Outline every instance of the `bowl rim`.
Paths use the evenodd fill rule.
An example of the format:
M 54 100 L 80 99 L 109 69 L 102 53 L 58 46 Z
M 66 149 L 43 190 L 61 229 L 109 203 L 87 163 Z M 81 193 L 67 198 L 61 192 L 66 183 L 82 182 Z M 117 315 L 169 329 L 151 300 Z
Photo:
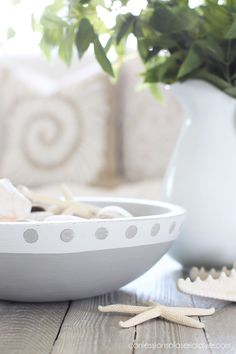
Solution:
M 178 206 L 163 202 L 142 199 L 130 198 L 88 197 L 84 197 L 79 199 L 88 202 L 95 201 L 109 203 L 111 202 L 137 204 L 147 206 L 155 206 L 164 208 L 164 213 L 153 215 L 114 219 L 92 219 L 92 221 L 74 220 L 50 221 L 16 222 L 0 223 L 0 245 L 1 253 L 37 254 L 66 253 L 75 253 L 97 251 L 107 249 L 122 248 L 133 247 L 166 242 L 173 242 L 177 237 L 185 219 L 185 212 L 183 208 Z M 159 230 L 152 235 L 153 228 Z M 130 236 L 126 233 L 132 232 Z
M 165 209 L 167 210 L 160 214 L 155 214 L 140 216 L 136 216 L 121 218 L 99 219 L 95 218 L 86 220 L 59 220 L 39 221 L 35 220 L 31 221 L 0 221 L 0 227 L 3 226 L 10 225 L 14 226 L 19 225 L 31 225 L 35 224 L 39 225 L 58 224 L 77 224 L 86 222 L 90 224 L 93 223 L 98 223 L 100 222 L 105 223 L 109 222 L 111 223 L 123 221 L 144 220 L 148 220 L 160 218 L 165 218 L 175 216 L 186 215 L 186 210 L 182 207 L 178 205 L 157 200 L 146 199 L 138 198 L 116 197 L 92 196 L 81 197 L 75 196 L 75 200 L 86 203 L 90 203 L 103 202 L 111 203 L 110 205 L 117 203 L 129 204 L 158 207 Z

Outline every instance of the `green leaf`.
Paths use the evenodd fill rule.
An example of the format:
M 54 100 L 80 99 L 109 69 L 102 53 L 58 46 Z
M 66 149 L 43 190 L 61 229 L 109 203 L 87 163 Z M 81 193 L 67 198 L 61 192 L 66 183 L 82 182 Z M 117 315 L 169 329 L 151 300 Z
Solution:
M 227 58 L 230 63 L 236 63 L 236 39 L 232 40 L 227 40 L 226 50 L 226 54 L 228 52 Z
M 90 0 L 78 0 L 78 3 L 83 5 L 87 5 L 92 1 Z
M 167 34 L 174 33 L 178 33 L 184 31 L 188 31 L 193 30 L 196 25 L 198 21 L 198 17 L 194 11 L 190 9 L 176 6 L 172 8 L 166 4 L 159 1 L 156 3 L 154 3 L 154 10 L 153 14 L 150 19 L 150 24 L 156 31 Z
M 51 56 L 51 48 L 47 41 L 45 40 L 44 35 L 41 39 L 39 44 L 40 48 L 42 51 L 44 55 L 47 59 L 48 60 L 50 60 Z
M 69 66 L 70 63 L 72 58 L 73 48 L 74 38 L 75 36 L 73 27 L 68 27 L 66 30 L 59 47 L 59 55 L 61 59 L 65 61 Z
M 188 53 L 178 72 L 178 76 L 177 74 L 178 79 L 180 79 L 187 75 L 193 71 L 197 68 L 199 68 L 202 63 L 202 59 L 201 58 L 194 47 L 192 47 Z
M 87 50 L 90 44 L 94 44 L 94 52 L 97 60 L 103 69 L 110 75 L 114 75 L 113 67 L 107 55 L 110 49 L 114 49 L 118 58 L 116 63 L 120 64 L 126 53 L 126 45 L 128 36 L 131 32 L 137 39 L 137 50 L 144 63 L 145 69 L 144 78 L 146 83 L 151 83 L 151 90 L 156 91 L 156 83 L 162 82 L 170 84 L 179 80 L 183 81 L 192 78 L 202 79 L 211 83 L 226 93 L 234 97 L 236 84 L 236 0 L 207 0 L 201 1 L 202 5 L 191 9 L 189 0 L 147 0 L 147 5 L 138 16 L 130 13 L 127 0 L 121 0 L 117 10 L 113 0 L 107 2 L 103 0 L 54 0 L 53 4 L 48 6 L 44 11 L 39 25 L 32 21 L 33 28 L 43 33 L 40 45 L 46 56 L 50 57 L 51 50 L 57 49 L 61 58 L 70 64 L 73 48 L 73 41 L 75 42 L 80 59 Z M 99 12 L 102 8 L 109 15 L 115 13 L 117 20 L 115 25 L 112 29 L 106 26 Z M 102 45 L 99 39 L 105 33 L 109 39 L 106 45 Z M 69 31 L 73 27 L 76 34 Z M 121 9 L 122 14 L 117 16 Z
M 140 82 L 136 88 L 137 93 L 138 92 L 142 92 L 141 91 L 149 89 L 154 98 L 161 103 L 164 101 L 164 98 L 159 86 L 157 83 L 148 83 Z
M 33 14 L 32 13 L 31 20 L 31 26 L 34 32 L 42 32 L 43 30 L 43 26 L 38 22 L 36 20 Z
M 154 98 L 158 100 L 159 102 L 163 102 L 163 96 L 159 87 L 158 84 L 154 83 L 150 83 L 149 86 L 150 91 Z
M 59 16 L 55 13 L 48 9 L 45 9 L 45 10 L 40 20 L 40 24 L 46 28 L 49 29 L 54 29 L 54 28 L 59 26 L 62 27 L 66 27 L 67 25 L 66 21 L 65 21 Z
M 231 86 L 233 87 L 230 87 L 226 89 L 225 88 L 225 93 L 229 94 L 230 95 L 235 98 L 236 98 L 236 86 Z
M 142 38 L 138 38 L 137 41 L 137 46 L 138 52 L 142 60 L 145 62 L 148 56 L 148 48 L 146 42 Z
M 164 49 L 178 48 L 178 44 L 174 37 L 170 35 L 164 35 L 166 34 L 157 35 L 156 33 L 156 37 L 154 41 L 154 45 L 160 48 L 161 49 L 159 50 Z
M 61 37 L 63 36 L 63 28 L 59 27 L 57 27 L 53 28 L 45 29 L 43 35 L 45 42 L 52 47 L 59 45 L 61 41 Z
M 94 50 L 95 56 L 98 62 L 104 71 L 108 73 L 109 75 L 114 76 L 114 74 L 112 66 L 109 60 L 106 55 L 106 53 L 99 40 L 98 37 L 95 37 L 94 42 Z
M 192 76 L 192 78 L 195 78 L 204 80 L 212 84 L 217 87 L 223 91 L 230 88 L 231 86 L 227 81 L 221 78 L 216 74 L 211 72 L 208 72 L 206 68 L 200 70 L 195 72 Z
M 134 23 L 135 18 L 132 14 L 129 14 L 125 15 L 120 15 L 118 19 L 120 20 L 117 22 L 120 22 L 118 30 L 116 36 L 116 40 L 117 44 L 119 44 L 121 40 L 131 32 L 133 23 Z
M 65 4 L 65 0 L 54 0 L 54 1 L 51 5 L 47 6 L 47 8 L 46 9 L 51 11 L 53 12 L 57 12 L 61 10 L 64 6 Z
M 201 11 L 203 12 L 203 17 L 204 21 L 203 24 L 205 33 L 209 33 L 216 37 L 221 38 L 219 37 L 224 37 L 228 29 L 231 22 L 231 18 L 232 14 L 231 13 L 227 7 L 223 5 L 219 5 L 216 1 L 211 0 L 207 0 L 207 5 L 201 7 Z
M 80 22 L 77 34 L 76 35 L 76 46 L 78 51 L 79 57 L 79 58 L 83 58 L 82 57 L 87 50 L 90 44 L 93 43 L 95 34 L 94 31 L 93 27 L 87 18 L 83 18 Z
M 227 32 L 225 36 L 226 39 L 235 39 L 236 37 L 236 19 L 232 24 L 228 31 Z
M 225 53 L 222 47 L 219 42 L 212 38 L 208 37 L 204 38 L 206 39 L 201 39 L 196 41 L 195 43 L 195 47 L 198 49 L 199 53 L 202 56 L 206 59 L 208 60 L 209 59 L 215 61 L 217 60 L 218 62 L 223 63 L 225 62 Z
M 9 27 L 7 31 L 7 39 L 10 39 L 14 37 L 16 33 L 14 29 L 11 27 Z
M 142 39 L 144 38 L 143 29 L 143 25 L 140 18 L 136 17 L 134 20 L 133 25 L 133 33 L 136 38 L 142 38 Z
M 113 36 L 111 36 L 108 40 L 106 44 L 104 49 L 106 53 L 108 52 L 112 45 L 114 40 Z
M 154 82 L 161 82 L 165 83 L 170 84 L 176 81 L 177 79 L 178 70 L 180 65 L 183 61 L 183 53 L 179 52 L 177 52 L 172 55 L 165 58 L 161 61 L 151 68 L 146 70 L 145 77 L 145 82 L 153 83 Z
M 231 10 L 236 11 L 236 5 L 235 0 L 226 0 L 226 4 Z

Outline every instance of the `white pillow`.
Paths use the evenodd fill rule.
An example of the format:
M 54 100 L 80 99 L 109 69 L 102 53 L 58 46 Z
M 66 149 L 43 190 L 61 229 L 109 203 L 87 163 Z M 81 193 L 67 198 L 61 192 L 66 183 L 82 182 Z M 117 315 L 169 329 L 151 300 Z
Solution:
M 85 183 L 96 182 L 101 172 L 106 168 L 108 123 L 110 112 L 109 92 L 111 88 L 107 77 L 98 69 L 91 64 L 78 66 L 76 71 L 74 67 L 56 75 L 54 66 L 54 73 L 47 64 L 39 65 L 30 65 L 30 61 L 14 60 L 7 62 L 0 63 L 0 146 L 1 150 L 0 159 L 0 174 L 11 179 L 15 183 L 23 183 L 29 185 L 39 185 L 52 182 L 58 182 L 66 180 Z M 52 72 L 51 78 L 48 72 Z
M 122 112 L 122 130 L 123 142 L 122 151 L 124 176 L 130 181 L 134 181 L 143 180 L 149 178 L 162 177 L 168 164 L 176 143 L 182 124 L 182 113 L 179 105 L 171 94 L 162 88 L 163 98 L 163 102 L 158 102 L 151 94 L 148 90 L 138 90 L 138 86 L 142 80 L 139 76 L 144 69 L 137 60 L 131 60 L 126 63 L 123 68 L 121 74 L 120 83 L 123 101 Z

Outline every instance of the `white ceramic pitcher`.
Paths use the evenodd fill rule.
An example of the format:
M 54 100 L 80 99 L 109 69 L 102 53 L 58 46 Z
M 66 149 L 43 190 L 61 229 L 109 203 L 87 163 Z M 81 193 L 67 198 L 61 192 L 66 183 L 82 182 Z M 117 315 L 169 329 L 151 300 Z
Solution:
M 177 83 L 173 85 L 173 91 L 183 107 L 186 117 L 183 129 L 165 178 L 162 194 L 163 199 L 183 206 L 187 211 L 187 218 L 178 240 L 174 245 L 171 251 L 172 255 L 184 265 L 188 267 L 194 265 L 214 266 L 231 265 L 236 259 L 236 100 L 205 81 L 199 80 L 189 80 L 183 83 Z

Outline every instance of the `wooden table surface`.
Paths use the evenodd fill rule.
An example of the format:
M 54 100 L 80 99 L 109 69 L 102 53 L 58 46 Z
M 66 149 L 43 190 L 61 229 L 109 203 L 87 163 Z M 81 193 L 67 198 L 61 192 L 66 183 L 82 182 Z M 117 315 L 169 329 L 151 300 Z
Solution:
M 142 277 L 118 291 L 93 298 L 70 302 L 54 303 L 17 303 L 0 301 L 0 354 L 60 354 L 99 354 L 180 353 L 236 353 L 236 308 L 235 304 L 189 296 L 179 293 L 176 289 L 176 280 L 183 275 L 183 271 L 177 263 L 165 256 L 160 262 Z M 193 329 L 171 323 L 161 319 L 153 320 L 133 328 L 127 329 L 121 329 L 118 325 L 119 321 L 129 317 L 125 315 L 109 314 L 102 314 L 97 311 L 98 304 L 104 305 L 113 303 L 142 304 L 150 299 L 165 304 L 179 306 L 216 307 L 216 313 L 212 316 L 200 318 L 206 325 L 205 329 Z

